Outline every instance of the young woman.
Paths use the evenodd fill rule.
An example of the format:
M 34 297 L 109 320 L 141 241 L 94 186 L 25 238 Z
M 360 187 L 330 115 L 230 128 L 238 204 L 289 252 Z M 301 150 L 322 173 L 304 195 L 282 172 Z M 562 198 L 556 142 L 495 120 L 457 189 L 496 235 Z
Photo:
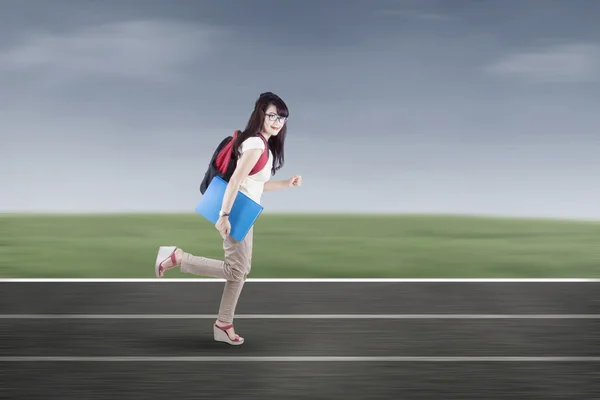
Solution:
M 284 144 L 287 131 L 288 108 L 281 98 L 271 92 L 261 93 L 244 131 L 235 137 L 232 149 L 232 158 L 238 160 L 235 169 L 228 183 L 225 193 L 219 218 L 215 226 L 223 238 L 224 260 L 216 260 L 190 254 L 175 246 L 160 246 L 156 260 L 155 272 L 158 277 L 162 277 L 165 270 L 179 266 L 182 272 L 203 276 L 216 277 L 226 280 L 218 315 L 213 327 L 214 340 L 240 346 L 245 340 L 235 333 L 233 323 L 235 309 L 246 278 L 250 272 L 253 244 L 253 227 L 240 243 L 229 235 L 231 227 L 228 215 L 239 189 L 260 204 L 262 192 L 300 186 L 302 182 L 301 176 L 295 175 L 286 180 L 271 181 L 270 177 L 284 165 Z M 266 149 L 264 140 L 258 135 L 262 135 L 268 144 L 269 156 L 267 163 L 262 170 L 250 176 L 250 172 Z

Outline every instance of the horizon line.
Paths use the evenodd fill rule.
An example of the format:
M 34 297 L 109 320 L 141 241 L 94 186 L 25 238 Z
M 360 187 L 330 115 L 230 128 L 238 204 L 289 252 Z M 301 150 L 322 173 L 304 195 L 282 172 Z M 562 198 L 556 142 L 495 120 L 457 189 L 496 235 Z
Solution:
M 600 222 L 600 217 L 551 216 L 512 214 L 461 213 L 425 212 L 359 211 L 264 211 L 262 215 L 285 216 L 305 216 L 309 215 L 322 216 L 384 216 L 407 217 L 431 217 L 456 218 L 499 219 L 551 221 L 589 222 L 596 223 Z M 58 211 L 0 211 L 0 217 L 15 217 L 24 216 L 28 217 L 37 216 L 50 216 L 55 217 L 62 216 L 66 217 L 81 216 L 140 216 L 149 215 L 153 216 L 168 215 L 198 215 L 194 210 L 186 211 L 81 211 L 74 212 Z
M 591 282 L 595 283 L 600 282 L 600 278 L 584 278 L 579 278 L 250 278 L 246 279 L 246 283 L 441 283 L 552 283 L 587 283 Z M 109 283 L 139 283 L 144 282 L 161 283 L 223 283 L 227 280 L 220 278 L 163 278 L 149 277 L 147 278 L 0 278 L 0 283 Z

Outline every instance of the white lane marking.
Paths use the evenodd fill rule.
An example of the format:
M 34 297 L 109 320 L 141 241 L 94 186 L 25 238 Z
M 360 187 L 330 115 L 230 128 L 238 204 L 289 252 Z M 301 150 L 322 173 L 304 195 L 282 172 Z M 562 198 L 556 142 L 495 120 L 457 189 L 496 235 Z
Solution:
M 245 282 L 252 283 L 575 283 L 600 282 L 600 278 L 248 278 Z M 224 283 L 225 279 L 215 278 L 1 278 L 0 283 Z
M 600 314 L 241 314 L 234 317 L 238 319 L 349 319 L 600 319 Z M 217 314 L 76 314 L 0 314 L 0 319 L 216 319 Z
M 570 356 L 536 356 L 475 356 L 471 357 L 451 356 L 0 356 L 0 362 L 600 362 L 600 357 Z

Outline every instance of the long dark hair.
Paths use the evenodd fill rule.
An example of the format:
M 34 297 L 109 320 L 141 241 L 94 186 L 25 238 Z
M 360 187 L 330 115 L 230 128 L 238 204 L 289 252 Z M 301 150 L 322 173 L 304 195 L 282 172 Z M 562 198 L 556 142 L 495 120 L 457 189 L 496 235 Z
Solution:
M 260 133 L 263 127 L 266 109 L 272 104 L 277 108 L 277 115 L 288 118 L 289 111 L 284 101 L 278 96 L 271 92 L 266 92 L 261 94 L 255 103 L 254 109 L 248 120 L 246 127 L 243 131 L 239 132 L 233 143 L 232 154 L 232 159 L 237 160 L 239 156 L 238 149 L 242 142 L 247 139 Z M 276 171 L 282 168 L 284 163 L 284 144 L 287 131 L 287 120 L 277 135 L 271 136 L 268 141 L 269 148 L 273 154 L 274 158 L 274 163 L 270 174 L 275 175 Z

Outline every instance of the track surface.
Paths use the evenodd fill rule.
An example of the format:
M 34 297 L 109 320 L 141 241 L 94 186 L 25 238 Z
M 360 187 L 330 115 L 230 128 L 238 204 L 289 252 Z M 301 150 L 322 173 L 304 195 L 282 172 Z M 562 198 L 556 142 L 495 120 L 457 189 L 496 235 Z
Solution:
M 147 282 L 0 282 L 0 398 L 15 399 L 156 399 L 170 397 L 181 399 L 217 398 L 262 399 L 527 399 L 587 399 L 600 398 L 600 283 L 425 282 L 345 283 L 315 282 L 247 282 L 237 309 L 236 331 L 247 339 L 243 346 L 233 347 L 212 341 L 212 325 L 223 286 L 222 280 L 175 282 L 164 280 Z M 390 318 L 340 318 L 339 314 L 365 315 L 390 314 Z M 78 314 L 83 318 L 39 318 L 49 314 Z M 440 314 L 475 314 L 468 318 L 440 318 Z M 542 357 L 528 360 L 498 360 L 493 357 Z M 337 359 L 332 357 L 379 357 L 373 360 Z M 548 315 L 580 316 L 576 318 L 541 318 Z M 397 317 L 401 314 L 420 314 L 419 318 Z M 153 357 L 150 361 L 117 357 Z M 555 360 L 548 357 L 576 357 L 571 360 Z M 489 314 L 509 316 L 501 319 L 490 319 Z M 324 314 L 337 314 L 333 319 L 318 317 Z M 264 319 L 256 314 L 270 314 L 274 319 Z M 445 359 L 427 360 L 421 357 L 449 357 Z M 480 357 L 473 361 L 456 357 Z M 198 357 L 172 360 L 167 357 Z M 400 360 L 388 357 L 417 357 Z M 236 357 L 231 362 L 219 357 Z M 58 360 L 65 355 L 76 358 Z M 303 314 L 303 319 L 288 317 Z M 284 357 L 279 360 L 264 357 Z

